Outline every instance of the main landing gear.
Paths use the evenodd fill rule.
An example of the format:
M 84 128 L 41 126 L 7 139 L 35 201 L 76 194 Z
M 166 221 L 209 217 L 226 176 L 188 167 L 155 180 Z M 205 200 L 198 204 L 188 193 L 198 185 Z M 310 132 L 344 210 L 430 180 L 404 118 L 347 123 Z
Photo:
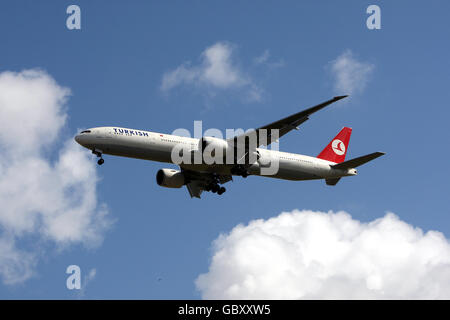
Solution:
M 213 184 L 213 185 L 208 187 L 207 190 L 208 191 L 212 191 L 210 192 L 217 193 L 218 195 L 222 195 L 226 190 L 226 188 L 222 187 L 221 187 L 217 184 Z
M 243 176 L 241 177 L 245 178 L 249 175 L 246 169 L 243 165 L 237 165 L 232 168 L 231 169 L 231 174 L 236 175 Z
M 210 191 L 219 195 L 222 195 L 225 191 L 226 193 L 226 188 L 220 186 L 219 184 L 219 180 L 217 178 L 213 178 L 215 179 L 205 188 L 206 191 Z
M 214 187 L 211 191 L 214 193 L 218 193 L 216 194 L 221 195 L 226 191 L 226 188 L 222 187 L 221 187 L 218 185 L 214 185 Z
M 102 157 L 102 152 L 99 150 L 95 149 L 91 152 L 94 154 L 98 157 L 101 158 L 97 161 L 98 165 L 102 165 L 104 163 L 104 159 Z

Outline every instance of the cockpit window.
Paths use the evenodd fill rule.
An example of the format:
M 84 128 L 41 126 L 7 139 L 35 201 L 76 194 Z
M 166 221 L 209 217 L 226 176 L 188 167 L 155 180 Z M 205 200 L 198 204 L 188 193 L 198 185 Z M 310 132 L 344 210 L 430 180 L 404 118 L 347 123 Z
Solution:
M 81 134 L 86 133 L 91 133 L 91 130 L 85 130 L 81 132 Z

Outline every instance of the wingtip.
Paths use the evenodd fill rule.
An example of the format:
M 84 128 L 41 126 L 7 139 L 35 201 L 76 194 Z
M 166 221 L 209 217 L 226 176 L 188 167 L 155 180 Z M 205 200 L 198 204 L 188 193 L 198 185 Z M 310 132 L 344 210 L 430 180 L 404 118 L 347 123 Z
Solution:
M 385 155 L 387 153 L 379 151 L 378 152 L 374 152 L 374 154 L 376 157 L 380 157 Z
M 345 98 L 349 96 L 347 95 L 344 95 L 340 96 L 336 96 L 335 95 L 334 100 L 340 100 Z

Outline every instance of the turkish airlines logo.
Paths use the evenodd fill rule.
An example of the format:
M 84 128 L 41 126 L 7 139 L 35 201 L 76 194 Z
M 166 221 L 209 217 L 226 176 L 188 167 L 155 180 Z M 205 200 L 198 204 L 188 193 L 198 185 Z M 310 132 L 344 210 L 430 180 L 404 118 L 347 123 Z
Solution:
M 343 155 L 345 153 L 346 149 L 345 145 L 341 140 L 337 139 L 336 139 L 332 141 L 332 148 L 334 152 L 338 155 Z

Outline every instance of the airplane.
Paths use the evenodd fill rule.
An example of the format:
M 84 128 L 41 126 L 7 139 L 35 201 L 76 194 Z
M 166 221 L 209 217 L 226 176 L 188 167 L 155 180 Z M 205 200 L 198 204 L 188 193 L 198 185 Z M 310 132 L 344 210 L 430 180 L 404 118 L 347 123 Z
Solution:
M 233 176 L 240 176 L 244 178 L 251 175 L 298 181 L 324 179 L 327 185 L 335 186 L 342 177 L 358 175 L 356 168 L 385 154 L 384 152 L 376 152 L 345 161 L 352 129 L 345 126 L 317 157 L 271 150 L 266 147 L 292 130 L 297 130 L 300 125 L 309 119 L 312 114 L 348 96 L 337 96 L 329 100 L 264 126 L 227 139 L 222 139 L 211 137 L 193 138 L 119 127 L 96 127 L 81 131 L 75 138 L 76 142 L 88 149 L 99 158 L 98 165 L 104 164 L 103 154 L 148 160 L 175 164 L 179 164 L 179 170 L 171 168 L 160 169 L 156 175 L 156 181 L 159 186 L 170 188 L 179 188 L 186 186 L 191 197 L 199 198 L 204 191 L 222 194 L 227 190 L 221 185 L 233 180 Z M 189 161 L 178 163 L 173 162 L 172 152 L 179 144 L 186 148 L 189 160 L 208 149 L 216 150 L 235 151 L 231 162 L 221 163 L 217 162 L 207 163 L 202 158 L 200 162 L 194 163 Z M 277 163 L 277 169 L 273 174 L 267 175 L 262 174 L 263 170 L 273 163 Z M 254 144 L 248 143 L 251 137 L 256 138 Z M 269 130 L 278 133 L 266 135 Z

